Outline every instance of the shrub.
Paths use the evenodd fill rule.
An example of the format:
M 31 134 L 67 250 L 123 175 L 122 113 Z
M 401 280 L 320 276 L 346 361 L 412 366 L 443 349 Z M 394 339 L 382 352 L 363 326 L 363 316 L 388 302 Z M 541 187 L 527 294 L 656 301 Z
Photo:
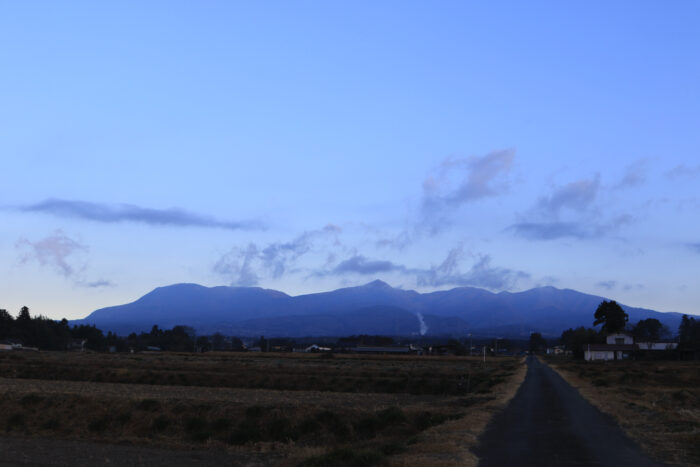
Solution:
M 122 425 L 127 423 L 131 420 L 132 414 L 131 416 L 131 412 L 122 412 L 116 416 L 115 420 Z
M 15 428 L 23 426 L 25 422 L 25 418 L 23 414 L 19 413 L 15 413 L 9 417 L 6 423 L 6 431 L 9 431 Z
M 212 422 L 211 426 L 214 431 L 218 432 L 225 431 L 229 429 L 231 425 L 231 421 L 229 419 L 225 418 L 218 418 Z
M 247 408 L 245 414 L 246 418 L 258 418 L 263 415 L 265 409 L 261 406 L 252 406 Z
M 151 427 L 154 432 L 161 432 L 168 428 L 167 427 L 171 425 L 172 421 L 167 417 L 163 415 L 160 415 L 153 420 Z
M 293 425 L 289 419 L 285 417 L 281 417 L 277 416 L 270 420 L 267 427 L 267 432 L 269 439 L 276 441 L 282 441 L 293 440 L 298 437 L 298 431 L 294 429 Z
M 375 437 L 377 431 L 381 429 L 380 423 L 378 419 L 374 417 L 365 417 L 360 420 L 354 424 L 354 429 L 358 436 L 365 439 L 370 439 Z
M 383 427 L 385 426 L 402 423 L 402 422 L 406 421 L 406 416 L 400 407 L 393 406 L 379 412 L 377 415 L 380 422 Z
M 187 417 L 184 421 L 185 430 L 191 433 L 193 432 L 200 431 L 205 429 L 207 425 L 207 421 L 203 418 L 199 417 Z
M 60 428 L 60 422 L 59 420 L 55 418 L 51 418 L 45 422 L 41 425 L 41 428 L 47 430 L 56 430 Z
M 302 462 L 298 467 L 334 467 L 338 466 L 349 467 L 360 467 L 377 465 L 384 462 L 384 455 L 381 451 L 370 449 L 359 450 L 348 448 L 341 448 L 320 456 L 314 456 Z
M 89 431 L 97 433 L 101 433 L 105 431 L 109 424 L 110 420 L 106 415 L 97 419 L 92 420 L 88 425 Z
M 160 409 L 160 404 L 157 400 L 151 399 L 144 399 L 137 404 L 137 409 L 141 410 L 154 412 Z
M 379 448 L 382 453 L 387 456 L 395 455 L 400 454 L 406 451 L 406 446 L 402 443 L 398 441 L 394 441 L 389 443 L 384 444 Z
M 349 430 L 348 426 L 337 414 L 333 412 L 328 410 L 317 412 L 316 419 L 332 432 L 335 435 L 339 437 L 347 436 L 349 434 Z
M 302 434 L 310 434 L 319 431 L 321 426 L 316 419 L 310 418 L 305 418 L 299 426 L 299 432 Z
M 247 419 L 242 422 L 239 425 L 233 433 L 229 437 L 227 441 L 231 444 L 238 445 L 242 445 L 247 443 L 261 440 L 262 436 L 259 425 L 253 421 Z
M 413 420 L 414 424 L 419 431 L 422 431 L 434 426 L 438 425 L 448 420 L 460 418 L 462 414 L 445 415 L 445 414 L 426 412 L 421 412 L 415 415 Z
M 36 394 L 27 394 L 20 399 L 20 404 L 25 408 L 36 404 L 40 402 L 44 399 L 43 397 Z

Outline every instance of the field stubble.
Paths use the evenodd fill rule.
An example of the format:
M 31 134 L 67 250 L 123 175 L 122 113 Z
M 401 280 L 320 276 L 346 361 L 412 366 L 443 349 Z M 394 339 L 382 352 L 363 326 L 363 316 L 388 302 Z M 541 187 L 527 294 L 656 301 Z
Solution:
M 700 465 L 700 364 L 696 362 L 670 361 L 658 361 L 579 362 L 569 360 L 547 359 L 548 363 L 586 398 L 604 412 L 613 416 L 630 437 L 636 440 L 649 455 L 668 465 Z
M 218 449 L 224 452 L 269 454 L 270 463 L 290 465 L 361 465 L 384 464 L 407 465 L 419 459 L 444 465 L 467 465 L 476 461 L 469 449 L 493 412 L 514 394 L 526 371 L 521 359 L 488 359 L 485 366 L 477 359 L 454 357 L 339 356 L 284 354 L 156 354 L 0 353 L 0 426 L 8 435 L 129 444 L 184 449 Z

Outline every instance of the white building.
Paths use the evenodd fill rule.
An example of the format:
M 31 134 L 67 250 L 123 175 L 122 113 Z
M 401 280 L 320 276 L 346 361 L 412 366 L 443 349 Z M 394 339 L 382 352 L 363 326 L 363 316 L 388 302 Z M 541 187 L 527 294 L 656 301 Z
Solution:
M 639 350 L 651 350 L 656 351 L 671 350 L 675 350 L 679 343 L 669 342 L 637 342 L 636 345 Z
M 670 342 L 642 342 L 634 343 L 633 336 L 623 333 L 610 334 L 606 338 L 606 344 L 588 344 L 584 345 L 584 358 L 586 361 L 595 360 L 621 360 L 629 358 L 633 352 L 638 350 L 643 351 L 655 351 L 672 350 L 676 348 L 678 344 Z
M 584 345 L 584 358 L 586 361 L 597 360 L 621 360 L 629 358 L 636 349 L 632 336 L 622 333 L 611 334 L 606 337 L 606 344 L 588 344 Z

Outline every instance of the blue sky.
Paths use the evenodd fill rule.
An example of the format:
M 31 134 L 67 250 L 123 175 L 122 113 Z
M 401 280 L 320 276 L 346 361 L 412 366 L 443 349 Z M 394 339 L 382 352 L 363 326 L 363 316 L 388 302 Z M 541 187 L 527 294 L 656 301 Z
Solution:
M 2 175 L 0 247 L 0 307 L 16 313 L 22 305 L 51 318 L 79 318 L 100 307 L 130 302 L 158 286 L 187 281 L 208 285 L 255 285 L 297 294 L 361 284 L 379 277 L 394 286 L 427 291 L 463 286 L 515 291 L 546 285 L 603 295 L 633 306 L 700 314 L 700 39 L 698 2 L 153 2 L 17 2 L 0 6 L 0 171 Z

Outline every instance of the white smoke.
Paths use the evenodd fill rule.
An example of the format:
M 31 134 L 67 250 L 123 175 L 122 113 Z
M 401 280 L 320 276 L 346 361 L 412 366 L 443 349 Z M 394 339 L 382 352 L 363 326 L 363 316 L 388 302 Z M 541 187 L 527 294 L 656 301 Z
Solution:
M 428 327 L 425 322 L 423 316 L 420 312 L 416 312 L 416 315 L 419 321 L 420 328 L 420 332 L 419 330 L 421 336 L 425 335 L 427 333 Z

